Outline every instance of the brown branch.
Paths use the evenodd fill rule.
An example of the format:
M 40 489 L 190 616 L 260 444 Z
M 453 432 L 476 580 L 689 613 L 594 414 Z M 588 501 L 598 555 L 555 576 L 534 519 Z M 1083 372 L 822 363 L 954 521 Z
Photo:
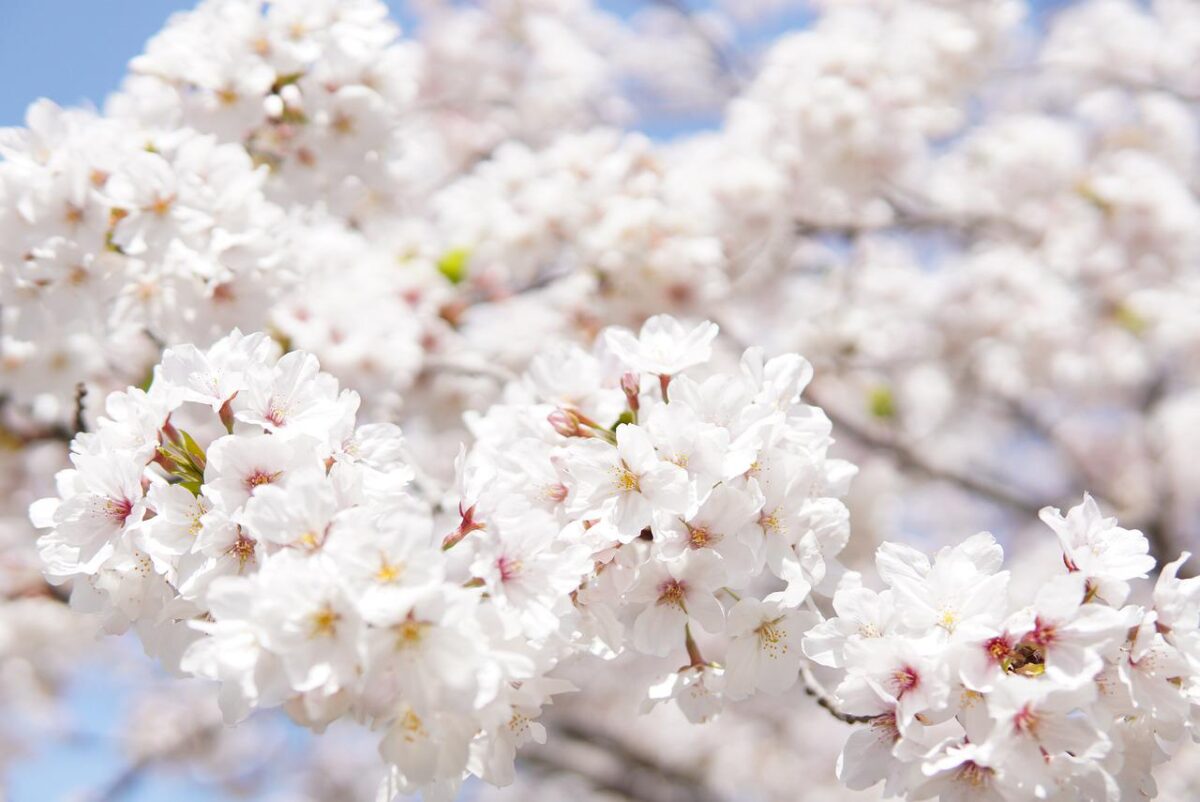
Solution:
M 908 444 L 894 436 L 874 432 L 850 418 L 825 401 L 814 399 L 831 420 L 836 431 L 845 432 L 863 445 L 873 450 L 886 453 L 902 466 L 935 480 L 951 483 L 975 495 L 986 499 L 1026 516 L 1036 516 L 1041 509 L 1052 502 L 1031 500 L 1011 489 L 952 467 L 938 464 Z M 814 395 L 810 386 L 809 396 Z
M 545 746 L 523 749 L 519 754 L 523 763 L 579 775 L 598 789 L 640 802 L 725 802 L 724 797 L 707 786 L 706 780 L 700 771 L 689 771 L 666 765 L 620 739 L 575 719 L 563 716 L 547 722 L 552 731 Z
M 721 73 L 735 90 L 743 87 L 746 82 L 744 65 L 738 52 L 719 40 L 696 18 L 694 10 L 683 0 L 648 0 L 653 4 L 672 11 L 680 17 L 694 36 L 707 47 Z
M 78 382 L 76 386 L 75 395 L 75 411 L 73 419 L 74 429 L 73 440 L 74 434 L 82 433 L 87 431 L 85 416 L 85 404 L 88 391 L 86 384 L 83 382 Z
M 815 699 L 816 703 L 836 719 L 848 724 L 860 724 L 870 722 L 878 716 L 870 715 L 854 715 L 845 713 L 840 710 L 832 696 L 828 693 L 814 675 L 808 665 L 802 662 L 800 667 L 801 677 L 806 695 Z
M 88 798 L 93 802 L 114 802 L 125 797 L 142 780 L 145 773 L 154 762 L 154 756 L 145 756 L 134 761 L 123 768 L 119 773 L 94 795 Z
M 894 187 L 891 193 L 885 193 L 884 197 L 894 210 L 893 220 L 879 225 L 869 225 L 854 223 L 826 223 L 818 221 L 797 220 L 793 229 L 797 235 L 809 237 L 828 235 L 851 239 L 870 233 L 926 233 L 950 235 L 966 240 L 972 240 L 992 235 L 1002 236 L 1035 245 L 1041 238 L 1040 233 L 1005 218 L 978 214 L 962 214 L 938 208 L 929 201 L 911 195 L 906 201 L 896 195 L 897 191 Z

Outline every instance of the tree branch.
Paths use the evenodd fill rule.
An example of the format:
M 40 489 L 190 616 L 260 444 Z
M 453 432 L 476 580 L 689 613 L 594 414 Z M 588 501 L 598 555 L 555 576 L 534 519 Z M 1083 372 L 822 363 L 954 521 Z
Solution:
M 835 431 L 845 432 L 866 447 L 888 454 L 902 466 L 932 479 L 951 483 L 975 495 L 986 499 L 1026 516 L 1036 516 L 1043 507 L 1052 502 L 1048 500 L 1043 502 L 1029 499 L 1017 492 L 995 483 L 951 467 L 937 464 L 905 442 L 895 437 L 874 432 L 856 422 L 827 402 L 816 397 L 810 386 L 809 394 L 826 413 L 835 427 Z
M 735 91 L 745 85 L 745 70 L 738 53 L 719 40 L 696 19 L 694 10 L 683 0 L 650 0 L 651 3 L 675 12 L 685 23 L 694 36 L 708 48 L 717 66 Z
M 836 719 L 848 724 L 860 724 L 872 721 L 877 716 L 865 715 L 853 715 L 842 712 L 838 707 L 832 696 L 822 686 L 806 663 L 802 661 L 800 667 L 801 677 L 806 695 L 815 699 L 816 703 Z
M 552 733 L 545 746 L 522 750 L 519 754 L 523 762 L 581 776 L 598 789 L 640 802 L 725 802 L 724 797 L 708 787 L 702 773 L 683 770 L 662 763 L 620 739 L 568 717 L 557 718 L 548 724 Z

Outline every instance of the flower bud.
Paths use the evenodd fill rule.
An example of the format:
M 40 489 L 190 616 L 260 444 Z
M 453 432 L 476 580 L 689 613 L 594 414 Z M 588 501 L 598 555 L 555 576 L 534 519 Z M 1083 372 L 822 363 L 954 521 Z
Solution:
M 630 371 L 622 375 L 620 383 L 627 400 L 630 410 L 636 412 L 639 408 L 640 377 L 637 373 Z
M 234 415 L 231 404 L 234 397 L 238 394 L 235 392 L 233 396 L 225 400 L 219 410 L 219 418 L 229 434 L 232 434 L 234 429 Z
M 569 410 L 559 408 L 548 415 L 547 419 L 556 432 L 565 437 L 578 437 L 585 436 L 581 429 L 579 417 L 574 413 Z

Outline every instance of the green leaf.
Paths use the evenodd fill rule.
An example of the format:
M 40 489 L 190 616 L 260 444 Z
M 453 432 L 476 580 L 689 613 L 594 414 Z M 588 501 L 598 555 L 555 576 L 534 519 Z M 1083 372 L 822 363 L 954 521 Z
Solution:
M 296 125 L 303 125 L 308 123 L 308 117 L 302 110 L 289 107 L 285 108 L 279 119 L 283 122 Z
M 271 88 L 271 93 L 278 93 L 284 87 L 298 82 L 305 74 L 302 70 L 297 72 L 289 73 L 277 75 L 277 76 Z
M 1143 334 L 1148 326 L 1148 321 L 1129 306 L 1123 303 L 1117 306 L 1113 311 L 1113 318 L 1117 325 L 1135 335 L 1139 335 Z
M 119 245 L 117 245 L 113 239 L 113 231 L 109 230 L 105 235 L 105 249 L 109 252 L 121 254 L 125 254 L 123 250 Z
M 628 410 L 621 413 L 617 420 L 612 426 L 610 430 L 615 433 L 616 429 L 623 424 L 634 424 L 634 418 L 632 412 Z
M 897 412 L 895 398 L 890 388 L 882 385 L 871 389 L 868 398 L 868 407 L 872 416 L 881 419 L 889 420 L 894 418 Z
M 467 278 L 470 249 L 463 247 L 458 247 L 447 252 L 438 260 L 437 268 L 451 283 L 457 285 Z
M 294 349 L 294 344 L 290 336 L 276 329 L 272 328 L 268 332 L 269 336 L 279 345 L 284 354 L 290 353 Z
M 206 464 L 206 453 L 195 441 L 190 434 L 180 429 L 180 434 L 183 440 L 183 446 L 192 464 L 202 472 Z
M 158 449 L 159 454 L 170 463 L 169 475 L 184 485 L 195 485 L 195 493 L 199 493 L 199 488 L 203 483 L 206 460 L 206 453 L 187 432 L 182 430 L 178 432 L 179 441 L 165 442 Z

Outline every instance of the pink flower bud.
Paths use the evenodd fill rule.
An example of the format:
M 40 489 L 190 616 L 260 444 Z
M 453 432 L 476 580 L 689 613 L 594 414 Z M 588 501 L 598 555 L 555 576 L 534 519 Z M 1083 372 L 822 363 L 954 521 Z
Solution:
M 620 383 L 627 400 L 630 410 L 636 412 L 639 408 L 639 402 L 640 378 L 638 374 L 633 372 L 627 372 L 622 375 Z
M 221 421 L 228 433 L 232 434 L 234 425 L 234 415 L 231 404 L 237 392 L 223 403 L 219 410 L 219 416 Z
M 584 436 L 580 427 L 580 421 L 577 415 L 568 410 L 560 408 L 549 414 L 547 419 L 556 432 L 565 437 L 575 437 Z

